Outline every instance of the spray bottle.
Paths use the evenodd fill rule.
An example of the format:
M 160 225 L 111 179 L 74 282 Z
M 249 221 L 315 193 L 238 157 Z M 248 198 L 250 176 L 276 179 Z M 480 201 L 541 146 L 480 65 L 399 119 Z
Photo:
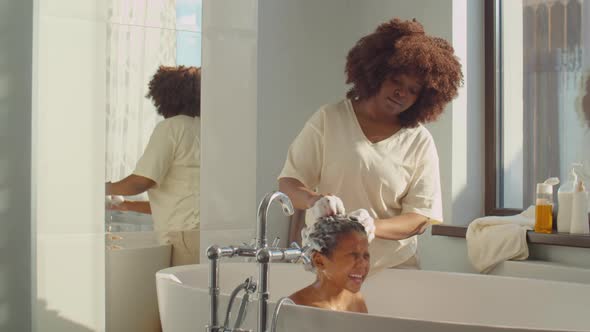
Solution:
M 559 178 L 553 177 L 546 180 L 542 183 L 537 184 L 536 206 L 535 223 L 534 231 L 538 233 L 552 233 L 553 219 L 553 186 L 559 183 Z

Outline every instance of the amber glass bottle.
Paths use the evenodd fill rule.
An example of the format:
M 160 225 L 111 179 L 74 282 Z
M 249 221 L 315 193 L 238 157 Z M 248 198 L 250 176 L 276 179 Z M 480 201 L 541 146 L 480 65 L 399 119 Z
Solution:
M 552 185 L 547 184 L 543 183 L 539 183 L 537 186 L 536 205 L 535 224 L 534 231 L 538 233 L 552 233 L 553 221 L 553 194 Z

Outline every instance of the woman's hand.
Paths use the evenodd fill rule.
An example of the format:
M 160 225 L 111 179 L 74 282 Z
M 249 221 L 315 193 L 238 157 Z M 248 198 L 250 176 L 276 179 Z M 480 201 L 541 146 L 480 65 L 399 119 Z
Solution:
M 323 217 L 335 215 L 345 215 L 345 210 L 344 205 L 342 201 L 339 197 L 332 195 L 325 195 L 316 201 L 311 208 L 312 215 L 316 220 Z
M 374 238 L 376 227 L 375 228 L 374 218 L 372 218 L 366 209 L 360 209 L 352 212 L 347 215 L 363 225 L 367 234 L 369 244 Z
M 127 202 L 123 202 L 123 203 L 117 205 L 111 204 L 107 204 L 107 210 L 116 211 L 129 211 L 127 204 Z
M 105 198 L 105 205 L 107 210 L 121 211 L 125 211 L 127 210 L 124 197 L 119 195 L 107 195 Z
M 106 210 L 119 211 L 129 211 L 147 214 L 151 214 L 151 206 L 149 201 L 132 201 L 124 200 L 115 204 L 111 200 L 111 202 L 107 201 L 106 206 Z

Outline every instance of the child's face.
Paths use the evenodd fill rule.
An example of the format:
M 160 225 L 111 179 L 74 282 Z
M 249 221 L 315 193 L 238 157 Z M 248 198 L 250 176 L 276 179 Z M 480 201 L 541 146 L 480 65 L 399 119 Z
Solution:
M 330 282 L 340 288 L 346 289 L 354 293 L 358 292 L 369 271 L 370 261 L 369 246 L 367 236 L 358 232 L 353 231 L 347 234 L 340 235 L 337 247 L 334 249 L 329 257 L 319 254 L 322 266 L 319 270 L 326 278 Z

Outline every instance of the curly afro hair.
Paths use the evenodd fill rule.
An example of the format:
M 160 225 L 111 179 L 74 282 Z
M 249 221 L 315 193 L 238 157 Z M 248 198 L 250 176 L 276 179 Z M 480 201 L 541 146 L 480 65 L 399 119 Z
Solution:
M 193 117 L 200 116 L 200 87 L 201 69 L 196 67 L 174 66 L 160 66 L 149 83 L 147 98 L 151 98 L 157 109 L 157 112 L 165 118 L 183 114 Z
M 380 25 L 374 32 L 360 39 L 348 53 L 345 71 L 347 76 L 346 83 L 353 85 L 347 94 L 347 98 L 362 100 L 370 98 L 376 95 L 384 81 L 398 74 L 413 74 L 421 78 L 423 82 L 423 87 L 417 100 L 409 109 L 401 113 L 398 118 L 402 127 L 415 127 L 419 124 L 434 121 L 443 111 L 447 103 L 457 96 L 459 87 L 463 84 L 463 76 L 460 63 L 455 55 L 452 47 L 446 40 L 426 35 L 423 26 L 415 20 L 409 21 L 403 21 L 399 19 L 394 19 Z

